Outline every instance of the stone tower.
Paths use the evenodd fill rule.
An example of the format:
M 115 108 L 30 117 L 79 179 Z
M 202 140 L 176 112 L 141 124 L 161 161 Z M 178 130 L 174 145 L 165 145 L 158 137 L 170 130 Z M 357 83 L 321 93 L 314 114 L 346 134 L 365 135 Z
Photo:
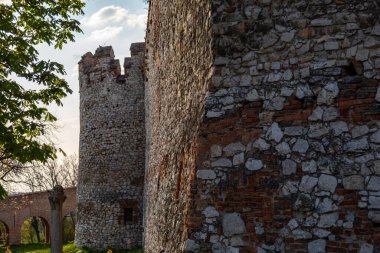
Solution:
M 94 54 L 90 53 L 85 54 L 79 63 L 80 107 L 80 160 L 78 194 L 78 219 L 76 231 L 76 245 L 99 249 L 108 247 L 117 248 L 125 248 L 137 246 L 142 244 L 142 201 L 144 178 L 144 159 L 145 141 L 144 118 L 144 89 L 142 73 L 142 63 L 144 51 L 144 43 L 136 43 L 131 45 L 131 57 L 124 60 L 125 75 L 121 75 L 121 70 L 119 60 L 115 60 L 112 47 L 99 47 Z

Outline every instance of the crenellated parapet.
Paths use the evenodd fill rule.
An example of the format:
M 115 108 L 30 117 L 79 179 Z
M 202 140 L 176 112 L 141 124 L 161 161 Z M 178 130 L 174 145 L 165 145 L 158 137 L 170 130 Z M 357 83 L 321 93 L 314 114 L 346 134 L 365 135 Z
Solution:
M 89 52 L 82 56 L 82 58 L 78 64 L 80 76 L 79 80 L 80 88 L 86 89 L 90 84 L 94 84 L 102 82 L 106 78 L 110 79 L 120 77 L 121 73 L 120 61 L 115 58 L 114 52 L 111 46 L 107 46 L 105 47 L 100 47 L 96 50 L 95 55 Z
M 144 55 L 145 43 L 132 43 L 130 48 L 131 52 L 131 57 L 126 57 L 124 60 L 124 70 L 125 76 L 127 79 L 130 75 L 132 71 L 136 70 L 137 67 L 141 71 L 143 67 L 143 60 L 142 62 Z

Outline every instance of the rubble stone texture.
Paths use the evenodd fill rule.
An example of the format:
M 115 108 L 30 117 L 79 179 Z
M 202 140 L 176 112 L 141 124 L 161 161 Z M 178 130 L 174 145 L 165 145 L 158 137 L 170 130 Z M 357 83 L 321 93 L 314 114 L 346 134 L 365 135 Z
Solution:
M 131 57 L 124 60 L 125 75 L 121 75 L 120 61 L 114 59 L 114 54 L 111 47 L 99 47 L 94 54 L 90 53 L 85 54 L 79 64 L 80 106 L 81 127 L 80 132 L 80 158 L 78 192 L 78 216 L 76 228 L 76 245 L 81 246 L 86 246 L 90 248 L 103 249 L 108 247 L 117 248 L 126 248 L 142 245 L 142 232 L 144 168 L 145 135 L 144 124 L 144 88 L 142 74 L 142 63 L 144 51 L 144 43 L 137 43 L 131 45 Z
M 188 0 L 166 1 L 150 0 L 146 41 L 145 64 L 147 147 L 146 159 L 145 252 L 221 252 L 380 252 L 380 247 L 380 168 L 380 26 L 378 1 L 299 0 L 295 1 L 263 0 L 252 1 Z
M 380 26 L 378 1 L 299 0 L 293 1 L 267 0 L 186 0 L 166 1 L 150 0 L 145 52 L 140 44 L 132 45 L 132 58 L 126 61 L 126 77 L 120 76 L 120 67 L 109 47 L 99 48 L 95 54 L 86 54 L 80 63 L 81 107 L 81 140 L 78 206 L 77 245 L 102 248 L 107 246 L 125 248 L 129 239 L 135 245 L 142 245 L 141 233 L 144 226 L 144 249 L 146 253 L 169 252 L 217 253 L 282 252 L 312 253 L 331 252 L 380 252 Z M 125 209 L 132 206 L 134 211 L 133 223 L 124 223 Z M 144 53 L 144 82 L 139 70 Z

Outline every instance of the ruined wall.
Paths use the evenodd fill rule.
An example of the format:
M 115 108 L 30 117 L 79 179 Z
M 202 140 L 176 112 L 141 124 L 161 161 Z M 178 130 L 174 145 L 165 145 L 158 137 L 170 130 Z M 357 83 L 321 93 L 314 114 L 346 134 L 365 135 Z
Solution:
M 275 0 L 241 1 L 213 1 L 204 1 L 165 3 L 151 0 L 147 42 L 148 57 L 147 62 L 148 136 L 146 221 L 145 244 L 147 252 L 203 252 L 224 253 L 247 252 L 378 252 L 380 248 L 380 80 L 380 33 L 379 6 L 377 1 L 279 1 Z M 197 37 L 207 30 L 204 25 L 197 24 L 197 32 L 188 38 L 196 21 L 207 24 L 212 21 L 212 58 L 205 52 L 186 57 L 188 53 L 204 49 L 202 40 L 210 41 L 209 34 Z M 209 67 L 208 60 L 214 66 L 210 84 L 207 78 Z M 191 87 L 199 87 L 188 96 L 184 95 Z M 199 111 L 192 113 L 195 109 L 202 110 L 203 120 L 199 122 Z M 192 148 L 190 152 L 182 149 L 186 144 Z M 204 88 L 209 91 L 204 99 Z M 202 98 L 207 105 L 203 109 Z M 158 154 L 159 146 L 164 152 Z M 159 30 L 164 25 L 170 28 Z M 198 74 L 203 70 L 203 78 Z
M 191 194 L 191 185 L 195 175 L 195 156 L 198 128 L 204 109 L 204 101 L 210 77 L 212 58 L 211 48 L 210 3 L 206 0 L 182 0 L 180 1 L 150 1 L 150 7 L 146 40 L 146 79 L 147 147 L 145 219 L 145 252 L 179 252 L 182 247 L 181 243 L 188 238 L 187 229 L 189 221 L 189 211 L 194 205 L 190 198 Z
M 17 195 L 7 197 L 5 200 L 0 201 L 0 222 L 4 223 L 9 235 L 8 237 L 10 245 L 17 245 L 21 243 L 21 228 L 24 222 L 29 218 L 34 217 L 32 216 L 40 217 L 46 227 L 47 242 L 51 241 L 50 240 L 51 210 L 48 198 L 50 194 L 49 190 L 44 192 L 39 192 Z M 72 213 L 76 213 L 77 206 L 76 197 L 76 188 L 68 188 L 64 190 L 66 198 L 67 197 L 63 205 L 62 217 L 66 216 Z
M 111 47 L 99 47 L 94 54 L 88 53 L 84 55 L 79 63 L 80 99 L 80 157 L 78 195 L 78 218 L 76 232 L 76 245 L 94 248 L 125 248 L 137 246 L 142 244 L 142 202 L 144 175 L 144 158 L 145 142 L 144 119 L 144 88 L 142 76 L 142 64 L 144 49 L 144 43 L 138 43 L 131 46 L 131 58 L 126 58 L 124 63 L 125 75 L 121 75 L 119 60 L 114 60 L 114 54 Z

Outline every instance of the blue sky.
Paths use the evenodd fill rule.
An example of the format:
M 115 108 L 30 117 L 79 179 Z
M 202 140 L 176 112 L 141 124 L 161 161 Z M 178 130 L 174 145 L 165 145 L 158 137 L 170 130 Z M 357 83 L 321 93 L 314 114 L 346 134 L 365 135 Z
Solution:
M 130 56 L 129 50 L 131 42 L 139 42 L 144 41 L 147 11 L 148 7 L 143 0 L 86 0 L 85 15 L 77 18 L 81 21 L 83 33 L 76 36 L 76 42 L 66 45 L 61 51 L 45 46 L 38 47 L 41 57 L 45 59 L 50 59 L 64 64 L 68 75 L 64 77 L 69 83 L 73 93 L 63 100 L 63 107 L 52 106 L 50 109 L 58 118 L 58 128 L 54 141 L 68 154 L 78 153 L 79 141 L 79 113 L 78 70 L 77 64 L 81 57 L 87 52 L 94 52 L 98 46 L 112 45 L 116 56 L 122 64 L 124 57 Z

